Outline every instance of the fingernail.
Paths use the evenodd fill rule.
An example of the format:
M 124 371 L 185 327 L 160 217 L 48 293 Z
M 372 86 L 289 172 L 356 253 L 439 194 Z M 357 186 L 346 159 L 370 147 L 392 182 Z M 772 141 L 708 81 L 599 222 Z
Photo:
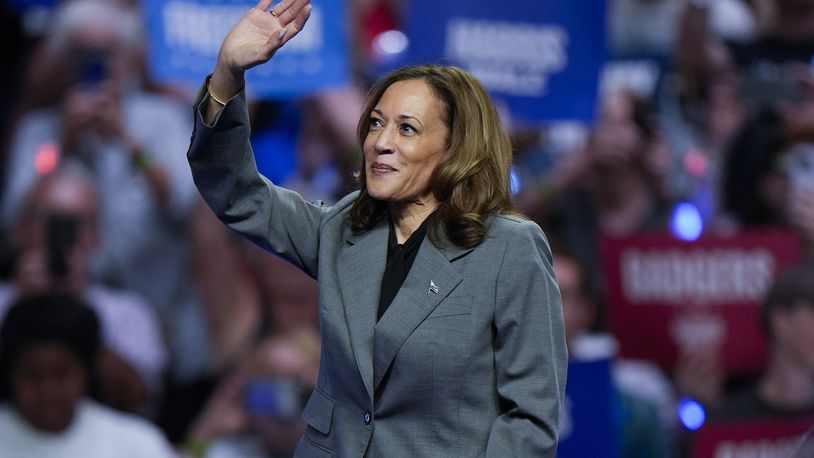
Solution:
M 287 33 L 287 28 L 283 28 L 279 33 L 278 31 L 279 38 L 282 40 L 285 36 Z

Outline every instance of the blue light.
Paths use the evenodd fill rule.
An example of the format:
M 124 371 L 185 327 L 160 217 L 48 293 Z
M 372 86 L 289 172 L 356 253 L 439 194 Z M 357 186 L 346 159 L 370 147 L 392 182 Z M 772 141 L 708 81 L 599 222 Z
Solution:
M 373 43 L 374 51 L 381 56 L 389 56 L 398 54 L 403 52 L 409 47 L 409 40 L 406 34 L 397 30 L 389 30 L 379 34 L 374 38 Z
M 692 398 L 684 398 L 679 402 L 677 407 L 678 415 L 683 425 L 690 430 L 696 430 L 704 424 L 706 417 L 705 410 L 703 406 Z
M 675 208 L 670 225 L 672 233 L 681 240 L 690 241 L 694 241 L 699 238 L 703 231 L 703 222 L 699 211 L 696 206 L 691 203 L 683 202 L 678 204 Z
M 511 167 L 510 172 L 510 191 L 512 196 L 516 196 L 520 191 L 522 187 L 522 180 L 520 176 L 514 167 Z

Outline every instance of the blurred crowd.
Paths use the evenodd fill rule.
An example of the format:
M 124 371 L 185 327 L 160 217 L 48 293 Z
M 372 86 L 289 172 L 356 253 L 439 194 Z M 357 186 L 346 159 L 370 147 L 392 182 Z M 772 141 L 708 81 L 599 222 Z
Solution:
M 145 26 L 139 2 L 131 0 L 59 0 L 52 8 L 5 1 L 1 21 L 6 69 L 0 76 L 0 376 L 0 457 L 21 450 L 39 450 L 37 455 L 84 456 L 88 437 L 105 436 L 115 455 L 235 457 L 289 456 L 306 426 L 298 416 L 316 380 L 319 355 L 315 280 L 226 230 L 202 202 L 193 185 L 185 157 L 192 126 L 193 90 L 154 82 L 147 67 Z M 761 305 L 769 359 L 762 373 L 730 375 L 711 352 L 681 354 L 675 368 L 615 357 L 611 376 L 619 398 L 619 443 L 623 457 L 687 457 L 689 433 L 675 414 L 678 400 L 690 396 L 720 418 L 814 415 L 814 101 L 814 0 L 607 0 L 608 63 L 631 61 L 655 62 L 654 79 L 608 70 L 602 76 L 595 121 L 530 124 L 506 119 L 515 147 L 516 206 L 543 227 L 553 246 L 555 271 L 562 291 L 570 355 L 577 360 L 597 343 L 614 349 L 599 238 L 671 231 L 679 204 L 692 204 L 705 233 L 726 235 L 758 227 L 784 228 L 802 240 L 801 263 L 779 277 Z M 379 33 L 402 27 L 409 2 L 402 0 L 349 0 L 353 79 L 351 84 L 295 100 L 251 101 L 253 139 L 259 168 L 277 183 L 297 191 L 310 200 L 332 202 L 354 188 L 354 171 L 362 159 L 355 141 L 356 120 L 375 65 L 374 40 Z

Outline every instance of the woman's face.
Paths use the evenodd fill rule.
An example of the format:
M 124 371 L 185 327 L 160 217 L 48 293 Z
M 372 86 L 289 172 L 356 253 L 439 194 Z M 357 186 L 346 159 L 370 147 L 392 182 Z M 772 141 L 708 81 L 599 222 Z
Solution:
M 414 79 L 395 82 L 388 87 L 373 110 L 369 122 L 369 131 L 363 144 L 367 190 L 371 197 L 388 202 L 434 204 L 435 200 L 429 185 L 432 174 L 445 155 L 450 130 L 443 120 L 443 106 L 423 80 Z

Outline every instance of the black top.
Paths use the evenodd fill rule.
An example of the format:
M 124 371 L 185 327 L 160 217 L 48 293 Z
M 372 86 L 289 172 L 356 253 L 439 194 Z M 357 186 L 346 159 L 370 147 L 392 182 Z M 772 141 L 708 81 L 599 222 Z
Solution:
M 417 230 L 413 232 L 404 244 L 398 244 L 393 222 L 390 218 L 390 225 L 386 266 L 383 274 L 380 293 L 377 321 L 382 317 L 403 284 L 409 272 L 427 232 L 427 225 L 431 217 L 427 217 Z

